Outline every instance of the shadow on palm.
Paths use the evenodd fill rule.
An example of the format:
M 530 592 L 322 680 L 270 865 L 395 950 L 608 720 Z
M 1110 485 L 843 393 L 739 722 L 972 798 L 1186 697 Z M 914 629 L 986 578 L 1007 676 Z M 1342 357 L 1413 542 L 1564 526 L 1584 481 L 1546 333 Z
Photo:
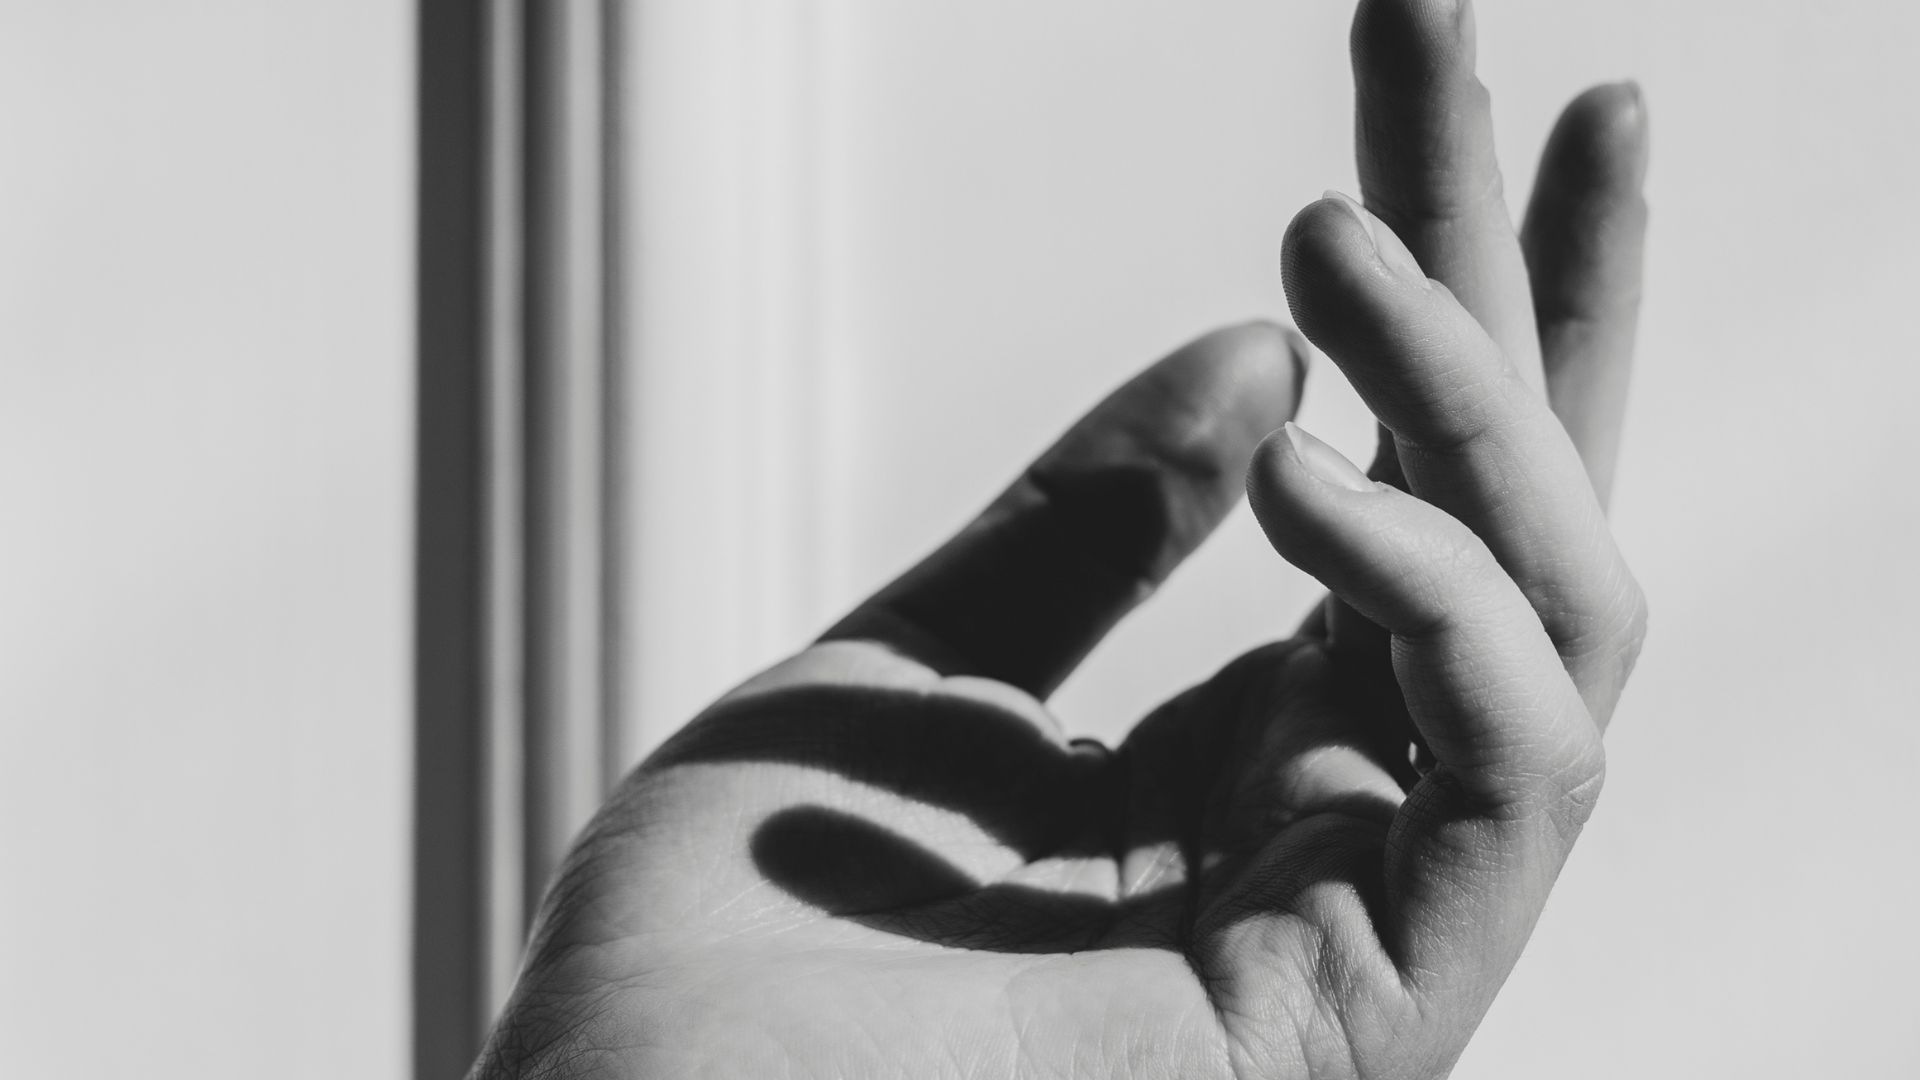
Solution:
M 750 836 L 750 856 L 764 878 L 822 914 L 897 936 L 953 948 L 1025 954 L 1150 947 L 1202 956 L 1210 936 L 1246 915 L 1286 913 L 1297 896 L 1319 882 L 1341 880 L 1373 903 L 1387 827 L 1411 771 L 1395 776 L 1377 762 L 1406 759 L 1403 720 L 1355 722 L 1378 703 L 1347 691 L 1320 641 L 1305 637 L 1255 650 L 1150 715 L 1115 751 L 1081 739 L 1068 744 L 1013 710 L 967 696 L 870 686 L 808 685 L 755 694 L 717 708 L 661 755 L 657 764 L 784 764 L 820 770 L 965 819 L 1030 865 L 1050 860 L 1107 860 L 1119 885 L 1105 894 L 1006 880 L 980 880 L 929 841 L 906 835 L 896 816 L 803 802 L 772 813 Z M 1151 862 L 1159 873 L 1129 871 Z

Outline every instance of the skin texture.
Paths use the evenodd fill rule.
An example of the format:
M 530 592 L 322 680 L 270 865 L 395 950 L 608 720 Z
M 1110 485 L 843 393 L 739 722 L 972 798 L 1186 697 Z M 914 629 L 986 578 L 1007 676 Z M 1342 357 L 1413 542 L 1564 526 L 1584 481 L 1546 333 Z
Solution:
M 1360 390 L 1386 434 L 1371 478 L 1287 422 L 1298 400 L 1307 348 L 1294 333 L 1259 323 L 1213 332 L 1147 369 L 1082 419 L 964 531 L 796 656 L 744 684 L 694 720 L 623 783 L 580 840 L 547 898 L 516 990 L 472 1075 L 477 1078 L 742 1076 L 1433 1077 L 1448 1072 L 1508 974 L 1602 785 L 1602 731 L 1641 645 L 1646 604 L 1607 532 L 1602 505 L 1611 480 L 1638 294 L 1647 124 L 1637 89 L 1596 87 L 1570 105 L 1549 143 L 1524 229 L 1516 233 L 1503 204 L 1484 90 L 1472 74 L 1472 13 L 1461 3 L 1380 0 L 1361 4 L 1353 32 L 1364 209 L 1335 197 L 1303 209 L 1283 244 L 1288 300 L 1299 326 Z M 1042 702 L 1105 632 L 1157 586 L 1235 504 L 1244 485 L 1276 552 L 1318 577 L 1333 594 L 1293 638 L 1254 650 L 1154 711 L 1116 748 L 1066 738 Z

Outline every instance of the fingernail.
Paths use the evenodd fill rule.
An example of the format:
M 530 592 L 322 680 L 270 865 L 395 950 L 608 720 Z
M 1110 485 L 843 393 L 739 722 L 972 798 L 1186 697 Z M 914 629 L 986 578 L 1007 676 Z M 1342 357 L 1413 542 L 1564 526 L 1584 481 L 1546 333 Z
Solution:
M 1613 84 L 1612 89 L 1618 93 L 1620 99 L 1612 123 L 1617 127 L 1635 131 L 1644 125 L 1646 114 L 1646 101 L 1643 89 L 1636 80 L 1626 79 Z
M 1425 286 L 1429 282 L 1427 277 L 1412 254 L 1385 225 L 1353 199 L 1338 191 L 1328 190 L 1323 197 L 1335 201 L 1359 222 L 1366 231 L 1377 258 L 1392 272 L 1402 278 Z
M 1465 40 L 1471 41 L 1477 38 L 1477 14 L 1472 0 L 1460 0 L 1454 12 L 1456 32 Z
M 1648 164 L 1648 111 L 1644 92 L 1637 80 L 1627 79 L 1611 85 L 1616 94 L 1610 113 L 1602 116 L 1599 129 L 1594 138 L 1597 145 L 1604 147 L 1604 159 L 1621 172 L 1617 176 L 1636 189 L 1644 188 Z
M 1324 483 L 1358 492 L 1372 493 L 1378 489 L 1357 467 L 1331 446 L 1311 435 L 1289 420 L 1283 427 L 1295 456 L 1310 474 Z

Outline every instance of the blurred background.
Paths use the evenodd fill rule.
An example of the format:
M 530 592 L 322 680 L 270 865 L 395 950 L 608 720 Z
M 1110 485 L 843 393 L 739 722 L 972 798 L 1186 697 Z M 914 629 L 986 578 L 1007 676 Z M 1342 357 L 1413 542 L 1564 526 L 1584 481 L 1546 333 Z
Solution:
M 475 1025 L 504 979 L 497 953 L 524 910 L 509 899 L 440 916 L 438 857 L 450 890 L 515 891 L 502 863 L 573 827 L 593 780 L 516 780 L 539 771 L 546 707 L 511 688 L 486 699 L 495 728 L 433 686 L 497 687 L 501 675 L 422 582 L 475 556 L 415 541 L 500 525 L 440 489 L 429 436 L 477 399 L 427 392 L 483 352 L 434 335 L 439 268 L 516 263 L 532 293 L 554 268 L 514 248 L 446 246 L 435 215 L 474 194 L 437 185 L 466 160 L 422 92 L 438 56 L 525 66 L 528 87 L 565 87 L 566 49 L 517 53 L 458 36 L 458 4 L 0 1 L 0 853 L 0 1071 L 10 1076 L 404 1076 L 432 1071 L 414 1032 L 446 990 Z M 594 272 L 590 343 L 593 438 L 502 482 L 500 462 L 586 422 L 539 406 L 540 369 L 580 343 L 517 354 L 533 407 L 506 452 L 485 423 L 464 444 L 471 475 L 535 504 L 556 466 L 597 494 L 503 534 L 527 541 L 522 563 L 452 577 L 454 592 L 542 578 L 542 552 L 593 532 L 561 595 L 595 597 L 587 650 L 543 607 L 481 610 L 489 634 L 517 625 L 525 678 L 593 688 L 593 773 L 617 773 L 728 685 L 796 646 L 957 527 L 1081 410 L 1144 363 L 1217 323 L 1284 314 L 1277 251 L 1286 220 L 1328 186 L 1354 190 L 1345 5 L 1291 1 L 634 0 L 488 7 L 498 46 L 502 11 L 598 45 L 592 190 L 543 183 L 539 102 L 521 119 L 524 203 L 486 203 L 540 237 L 544 198 L 574 239 L 556 249 Z M 1920 388 L 1920 215 L 1920 8 L 1893 0 L 1479 1 L 1480 57 L 1516 202 L 1557 109 L 1587 84 L 1633 75 L 1645 85 L 1655 131 L 1648 292 L 1615 520 L 1655 607 L 1651 640 L 1610 736 L 1609 788 L 1519 969 L 1455 1074 L 1464 1078 L 1918 1076 L 1919 721 L 1910 669 L 1920 643 L 1920 502 L 1909 413 Z M 1115 737 L 1156 701 L 1297 622 L 1317 587 L 1273 556 L 1242 511 L 1056 697 L 1069 729 Z M 1371 424 L 1329 364 L 1311 377 L 1301 423 L 1363 459 Z M 484 978 L 417 964 L 422 926 L 493 960 Z M 522 307 L 529 325 L 570 325 L 578 281 Z M 475 302 L 476 341 L 520 340 Z

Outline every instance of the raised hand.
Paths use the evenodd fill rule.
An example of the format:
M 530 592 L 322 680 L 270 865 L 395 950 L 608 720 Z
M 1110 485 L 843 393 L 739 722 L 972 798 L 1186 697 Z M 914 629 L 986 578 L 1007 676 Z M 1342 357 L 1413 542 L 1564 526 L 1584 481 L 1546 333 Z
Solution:
M 1473 76 L 1470 18 L 1448 3 L 1383 0 L 1363 5 L 1355 27 L 1363 193 L 1380 218 L 1336 197 L 1303 210 L 1284 242 L 1288 299 L 1301 326 L 1352 380 L 1391 434 L 1373 480 L 1296 427 L 1261 440 L 1294 412 L 1304 349 L 1289 333 L 1258 324 L 1212 333 L 1148 369 L 1088 415 L 970 526 L 796 657 L 749 681 L 697 718 L 630 777 L 581 839 L 544 906 L 526 967 L 476 1076 L 1058 1076 L 1423 1077 L 1445 1074 L 1505 978 L 1600 787 L 1603 726 L 1638 649 L 1644 607 L 1600 513 L 1615 446 L 1637 294 L 1645 120 L 1632 90 L 1603 88 L 1576 100 L 1550 142 L 1528 223 L 1517 237 L 1500 202 L 1482 90 Z M 1340 597 L 1293 639 L 1253 651 L 1155 711 L 1116 749 L 1067 738 L 1040 701 L 1125 612 L 1142 600 L 1234 505 L 1243 477 L 1274 546 Z

